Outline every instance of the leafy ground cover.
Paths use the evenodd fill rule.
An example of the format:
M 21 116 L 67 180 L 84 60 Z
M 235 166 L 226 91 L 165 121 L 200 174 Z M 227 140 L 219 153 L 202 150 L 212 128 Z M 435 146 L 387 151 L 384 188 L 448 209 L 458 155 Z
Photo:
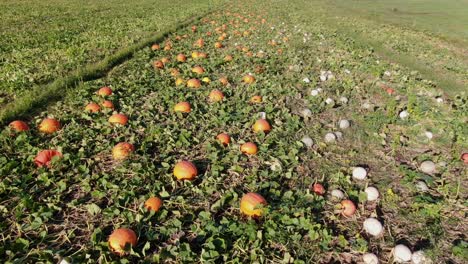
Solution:
M 0 6 L 1 11 L 0 29 L 0 106 L 22 95 L 23 91 L 28 91 L 38 85 L 52 81 L 90 63 L 99 62 L 105 57 L 146 37 L 150 33 L 157 32 L 179 21 L 204 11 L 210 6 L 218 5 L 220 1 L 152 1 L 142 0 L 129 2 L 120 0 L 104 1 L 77 1 L 56 0 L 44 1 L 31 0 L 27 1 L 1 1 Z
M 84 83 L 69 96 L 28 121 L 30 131 L 16 132 L 6 126 L 0 136 L 0 197 L 1 259 L 8 263 L 55 262 L 63 259 L 75 263 L 125 263 L 148 262 L 186 263 L 202 262 L 229 263 L 249 262 L 266 263 L 362 263 L 364 253 L 375 253 L 383 264 L 394 261 L 394 245 L 404 244 L 413 252 L 421 251 L 429 260 L 421 263 L 462 263 L 467 261 L 466 220 L 466 165 L 461 156 L 467 149 L 466 98 L 461 96 L 447 97 L 441 89 L 409 68 L 379 57 L 369 46 L 357 46 L 348 35 L 337 32 L 336 28 L 312 15 L 315 9 L 304 1 L 291 2 L 239 1 L 170 36 L 156 50 L 148 47 L 123 64 L 115 68 L 104 78 Z M 133 229 L 139 241 L 123 257 L 113 253 L 107 240 L 113 231 L 123 227 Z M 248 192 L 260 193 L 267 202 L 260 217 L 247 217 L 240 210 L 240 199 Z M 179 181 L 173 174 L 174 167 L 181 159 L 193 162 L 199 172 L 194 181 Z M 63 156 L 54 158 L 49 166 L 37 167 L 36 154 L 45 149 L 59 150 Z M 46 116 L 61 122 L 61 129 L 51 134 L 39 133 L 38 126 Z M 120 142 L 130 142 L 136 149 L 125 159 L 116 160 L 112 149 Z M 371 216 L 383 224 L 383 231 L 375 237 L 364 230 L 363 223 Z M 252 125 L 263 116 L 272 127 L 270 132 L 253 133 Z M 148 212 L 144 202 L 155 195 L 164 201 L 158 212 Z M 253 142 L 259 147 L 256 155 L 245 155 L 239 149 L 244 142 Z M 109 124 L 109 116 L 117 113 L 128 115 L 128 123 L 120 125 Z M 174 112 L 174 105 L 186 101 L 192 106 L 189 113 Z M 354 167 L 363 167 L 367 175 L 361 181 L 352 176 Z M 371 186 L 378 188 L 379 198 L 371 201 L 365 190 Z M 228 133 L 232 140 L 226 147 L 215 138 L 221 133 Z M 105 98 L 95 93 L 103 86 L 111 87 L 113 93 Z M 356 212 L 343 211 L 343 200 L 350 200 L 356 207 Z M 83 110 L 91 102 L 96 102 L 101 109 L 95 113 Z M 210 94 L 215 89 L 220 90 L 225 97 L 217 103 Z M 420 165 L 425 161 L 434 161 L 435 169 L 430 171 Z M 200 88 L 187 88 L 190 78 L 199 80 Z M 103 100 L 111 101 L 115 109 L 104 109 Z M 324 185 L 324 192 L 316 184 Z

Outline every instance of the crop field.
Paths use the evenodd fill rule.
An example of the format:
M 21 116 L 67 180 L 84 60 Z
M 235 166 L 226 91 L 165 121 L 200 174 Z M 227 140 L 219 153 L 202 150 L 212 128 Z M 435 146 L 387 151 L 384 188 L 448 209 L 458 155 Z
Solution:
M 18 36 L 2 45 L 2 56 L 1 91 L 9 96 L 1 110 L 0 158 L 0 259 L 5 263 L 415 263 L 467 263 L 468 160 L 467 51 L 459 42 L 427 32 L 419 28 L 370 18 L 354 11 L 344 15 L 342 1 L 273 0 L 191 1 L 154 2 L 145 0 L 135 10 L 125 1 L 90 2 L 86 9 L 72 8 L 77 3 L 49 0 L 39 2 L 2 1 L 0 6 L 7 6 L 0 22 L 10 28 L 2 35 Z M 164 37 L 135 50 L 114 64 L 101 76 L 86 78 L 69 86 L 58 84 L 44 93 L 60 92 L 60 99 L 35 101 L 34 86 L 47 85 L 70 73 L 75 67 L 88 67 L 130 45 L 147 42 L 148 34 L 157 34 L 167 26 L 171 28 Z M 43 26 L 15 29 L 18 12 L 35 13 L 40 17 L 52 6 L 58 7 L 49 23 L 74 31 L 66 13 L 91 27 L 68 43 L 65 36 Z M 21 46 L 26 52 L 43 40 L 42 51 L 52 57 L 31 54 L 9 64 L 14 46 L 26 39 L 32 41 Z M 35 78 L 2 79 L 34 60 L 40 65 Z M 65 67 L 60 55 L 68 50 L 67 46 L 81 50 L 80 56 Z M 100 11 L 121 14 L 121 19 L 98 23 L 99 17 L 93 14 Z M 196 15 L 187 25 L 176 27 L 170 25 Z M 62 44 L 49 40 L 47 34 L 55 34 Z M 161 14 L 154 10 L 170 10 Z

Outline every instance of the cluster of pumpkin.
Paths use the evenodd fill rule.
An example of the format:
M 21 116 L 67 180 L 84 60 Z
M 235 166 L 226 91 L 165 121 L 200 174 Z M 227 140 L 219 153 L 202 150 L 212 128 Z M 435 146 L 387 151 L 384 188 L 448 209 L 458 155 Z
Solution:
M 125 253 L 125 247 L 128 245 L 136 246 L 137 242 L 137 236 L 133 230 L 126 228 L 120 228 L 113 231 L 109 238 L 109 245 L 112 250 L 120 255 Z M 241 200 L 240 205 L 240 211 L 245 215 L 251 217 L 260 217 L 263 213 L 263 207 L 267 205 L 266 199 L 259 194 L 250 192 L 244 195 Z M 175 165 L 173 169 L 173 174 L 177 180 L 194 180 L 198 175 L 198 170 L 193 162 L 186 160 L 182 160 Z M 203 77 L 201 80 L 197 78 L 191 78 L 186 81 L 181 78 L 177 69 L 173 68 L 169 70 L 172 76 L 176 77 L 175 84 L 177 87 L 185 84 L 186 88 L 197 89 L 201 87 L 203 83 L 211 83 L 210 77 Z M 255 133 L 267 133 L 271 131 L 271 126 L 267 120 L 263 119 L 259 119 L 253 124 L 252 128 Z M 145 208 L 152 211 L 157 212 L 163 204 L 162 200 L 157 197 L 152 197 L 145 202 Z M 247 155 L 255 155 L 258 151 L 257 145 L 252 142 L 246 142 L 240 146 L 240 151 Z M 173 108 L 174 112 L 190 113 L 192 109 L 189 102 L 184 101 L 176 103 Z M 215 89 L 209 93 L 208 100 L 213 103 L 221 102 L 225 97 L 222 91 Z M 225 47 L 220 41 L 224 40 L 227 36 L 225 25 L 216 30 L 220 35 L 214 47 L 218 49 Z M 166 56 L 153 62 L 153 67 L 157 70 L 163 70 L 170 61 Z M 221 133 L 215 137 L 221 145 L 228 146 L 231 142 L 231 138 L 229 134 L 225 133 Z M 191 53 L 192 59 L 197 60 L 207 58 L 208 54 L 204 52 L 195 51 Z M 248 74 L 242 78 L 242 82 L 248 85 L 255 83 L 255 76 Z M 197 75 L 202 75 L 206 72 L 202 66 L 198 65 L 190 70 Z M 180 53 L 175 58 L 178 63 L 185 63 L 187 59 L 186 55 Z M 262 96 L 256 95 L 251 98 L 250 103 L 261 103 L 263 100 Z M 205 41 L 201 38 L 194 43 L 194 47 L 201 48 L 204 46 Z M 226 77 L 222 77 L 218 80 L 223 87 L 229 85 L 229 81 Z M 171 42 L 166 42 L 163 49 L 168 52 L 173 47 Z M 154 51 L 161 49 L 160 44 L 153 44 L 150 48 Z M 227 62 L 234 60 L 232 55 L 226 55 L 223 60 Z M 188 36 L 187 35 L 176 37 L 177 41 Z M 192 32 L 196 32 L 198 27 L 192 26 Z
M 114 231 L 109 238 L 109 245 L 112 250 L 118 254 L 124 254 L 126 245 L 136 246 L 137 242 L 137 236 L 133 230 L 126 228 L 119 228 Z M 263 206 L 267 205 L 266 201 L 260 194 L 254 193 L 247 193 L 242 198 L 240 204 L 240 210 L 244 215 L 252 217 L 260 217 L 263 212 Z M 194 180 L 198 175 L 197 167 L 191 161 L 183 160 L 174 165 L 173 174 L 177 180 Z M 210 77 L 196 78 L 191 78 L 186 81 L 180 77 L 179 69 L 171 68 L 170 72 L 172 76 L 176 77 L 175 82 L 176 86 L 184 85 L 189 88 L 193 89 L 197 89 L 201 87 L 203 83 L 211 83 Z M 252 128 L 255 133 L 261 132 L 266 133 L 271 132 L 271 127 L 268 121 L 264 119 L 260 119 L 255 122 Z M 145 208 L 151 211 L 157 212 L 163 204 L 162 200 L 157 197 L 151 197 L 145 203 Z M 240 146 L 240 151 L 247 155 L 253 155 L 257 153 L 258 149 L 256 144 L 252 142 L 246 142 Z M 219 33 L 218 41 L 214 45 L 215 49 L 220 49 L 225 46 L 221 43 L 227 36 L 226 30 L 227 26 L 223 25 L 215 30 Z M 211 103 L 221 102 L 225 97 L 223 92 L 217 89 L 213 89 L 209 94 L 208 99 Z M 189 102 L 184 101 L 176 103 L 173 108 L 174 112 L 190 113 L 192 109 Z M 163 70 L 171 60 L 167 56 L 153 62 L 153 67 L 157 70 Z M 226 146 L 230 144 L 231 140 L 230 134 L 222 133 L 215 137 L 222 145 Z M 208 54 L 204 52 L 193 51 L 191 55 L 193 60 L 199 60 L 207 58 Z M 243 83 L 248 85 L 252 84 L 256 81 L 254 75 L 248 74 L 242 78 Z M 202 66 L 198 65 L 191 69 L 192 73 L 201 76 L 205 74 L 205 70 Z M 180 52 L 175 59 L 178 63 L 185 63 L 187 60 L 187 56 Z M 204 39 L 200 38 L 193 43 L 195 48 L 203 48 L 205 44 Z M 263 100 L 261 96 L 255 94 L 250 101 L 252 103 L 261 103 Z M 229 86 L 229 80 L 225 77 L 220 77 L 219 81 L 222 86 Z M 172 49 L 173 45 L 169 40 L 164 46 L 163 50 L 168 51 Z M 233 60 L 233 55 L 225 55 L 223 61 L 228 62 Z M 154 51 L 161 49 L 160 44 L 153 44 L 150 48 Z M 189 37 L 186 35 L 181 36 L 177 36 L 176 40 Z M 192 26 L 192 32 L 196 32 L 198 27 Z M 211 36 L 211 32 L 206 35 Z M 244 35 L 250 35 L 244 32 Z
M 54 158 L 58 158 L 62 157 L 62 153 L 56 150 L 52 149 L 46 149 L 48 150 L 43 150 L 38 153 L 34 159 L 34 163 L 39 167 L 50 167 L 51 162 Z M 60 122 L 53 118 L 46 118 L 41 121 L 38 127 L 39 132 L 46 134 L 52 134 L 59 130 L 60 130 L 61 126 Z M 19 120 L 15 120 L 9 124 L 10 129 L 17 132 L 24 132 L 30 130 L 28 124 L 23 121 Z
M 118 255 L 125 255 L 127 245 L 136 246 L 137 236 L 133 230 L 126 228 L 120 228 L 113 231 L 108 240 L 110 249 Z M 240 201 L 240 212 L 249 217 L 257 218 L 262 216 L 267 202 L 264 197 L 257 193 L 250 192 L 245 194 Z M 194 163 L 187 160 L 183 160 L 174 165 L 173 174 L 177 180 L 194 180 L 198 175 L 198 170 Z M 105 86 L 98 90 L 96 94 L 104 98 L 101 103 L 91 102 L 85 106 L 85 111 L 92 113 L 100 112 L 101 108 L 115 110 L 113 102 L 107 98 L 114 94 L 110 87 Z M 183 85 L 194 90 L 200 88 L 203 83 L 210 83 L 211 79 L 206 76 L 200 79 L 192 78 L 186 81 L 181 78 L 177 69 L 173 68 L 169 70 L 172 76 L 176 77 L 175 86 Z M 135 147 L 127 142 L 119 142 L 112 150 L 112 155 L 115 161 L 122 161 L 128 158 L 131 153 L 135 151 Z M 49 166 L 54 157 L 62 157 L 61 153 L 55 150 L 44 150 L 39 153 L 34 162 L 39 166 Z M 60 129 L 60 123 L 54 119 L 48 118 L 43 120 L 38 129 L 45 133 L 54 133 Z M 144 206 L 148 211 L 158 212 L 164 203 L 161 198 L 154 196 L 145 201 Z M 253 133 L 269 133 L 272 128 L 269 122 L 263 118 L 256 121 L 252 127 Z M 109 116 L 108 123 L 118 125 L 127 125 L 129 118 L 121 113 L 116 113 Z M 247 155 L 256 155 L 259 147 L 253 142 L 246 142 L 240 146 L 240 151 Z M 220 35 L 215 43 L 215 48 L 220 49 L 224 47 L 223 41 L 227 36 L 226 30 L 227 26 L 223 25 L 214 30 Z M 184 101 L 174 104 L 173 111 L 187 114 L 191 112 L 191 106 L 189 102 Z M 224 101 L 225 97 L 222 91 L 215 89 L 210 92 L 208 100 L 213 103 Z M 355 204 L 348 200 L 342 202 L 344 216 L 351 216 L 356 209 Z M 167 56 L 153 62 L 153 67 L 157 70 L 163 70 L 170 61 Z M 215 137 L 225 147 L 231 143 L 231 136 L 226 133 L 221 133 Z M 27 124 L 21 121 L 14 121 L 9 125 L 16 131 L 29 130 Z M 257 81 L 251 73 L 242 77 L 242 82 L 246 85 L 251 85 Z M 204 52 L 193 51 L 191 55 L 192 59 L 197 60 L 207 58 L 208 54 Z M 205 75 L 205 69 L 198 64 L 190 70 L 194 73 L 201 76 Z M 184 64 L 187 60 L 187 56 L 181 53 L 175 57 L 177 62 Z M 205 44 L 204 39 L 200 38 L 193 43 L 195 48 L 203 48 Z M 260 95 L 255 95 L 250 99 L 250 103 L 262 103 L 263 99 Z M 323 186 L 317 183 L 314 187 L 314 191 L 318 194 L 325 194 Z M 229 85 L 229 80 L 225 77 L 220 77 L 219 82 L 224 87 Z M 246 47 L 237 47 L 249 56 L 253 56 L 252 52 Z M 172 43 L 167 41 L 163 49 L 167 51 L 172 49 Z M 251 31 L 235 32 L 236 35 L 249 36 Z M 225 55 L 223 61 L 228 62 L 233 60 L 233 55 Z M 150 47 L 154 51 L 161 49 L 160 44 L 155 44 Z M 177 39 L 187 38 L 187 35 L 175 37 Z M 198 27 L 192 26 L 192 32 L 196 32 Z M 268 44 L 276 46 L 276 42 Z M 266 21 L 262 19 L 262 24 Z

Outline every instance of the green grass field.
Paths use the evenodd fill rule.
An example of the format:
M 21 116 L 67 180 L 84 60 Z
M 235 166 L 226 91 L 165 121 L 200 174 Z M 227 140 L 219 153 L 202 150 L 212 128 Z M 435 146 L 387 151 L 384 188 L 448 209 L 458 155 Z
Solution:
M 89 64 L 101 61 L 105 57 L 146 37 L 151 33 L 156 33 L 172 25 L 180 20 L 199 14 L 220 2 L 215 0 L 193 1 L 159 1 L 139 0 L 130 2 L 121 0 L 99 1 L 80 1 L 54 0 L 40 1 L 36 0 L 18 1 L 5 0 L 0 2 L 1 17 L 0 24 L 0 107 L 10 101 L 41 84 L 45 84 L 68 74 Z
M 316 5 L 322 10 L 315 13 L 321 17 L 322 21 L 326 21 L 328 27 L 348 36 L 356 43 L 372 47 L 374 52 L 388 60 L 411 68 L 424 78 L 432 81 L 447 94 L 453 97 L 459 94 L 466 94 L 466 88 L 468 84 L 468 55 L 466 31 L 467 20 L 466 16 L 460 15 L 468 12 L 468 7 L 459 1 L 445 1 L 437 4 L 432 1 L 408 1 L 404 3 L 392 1 L 374 1 L 372 5 L 365 1 L 333 1 L 329 2 L 317 1 Z M 415 13 L 409 17 L 415 22 L 410 23 L 402 18 L 398 12 L 388 13 L 393 8 Z M 442 10 L 439 12 L 450 12 L 450 16 L 441 15 L 437 18 L 431 18 L 421 10 Z M 459 31 L 452 28 L 457 26 Z M 446 34 L 438 34 L 443 31 Z
M 85 59 L 83 66 L 97 62 L 107 65 L 97 76 L 66 85 L 52 75 L 56 82 L 37 99 L 32 91 L 8 90 L 17 97 L 2 109 L 3 126 L 0 133 L 0 259 L 5 263 L 365 263 L 366 254 L 373 253 L 381 263 L 397 263 L 396 245 L 404 245 L 411 251 L 402 258 L 423 256 L 423 263 L 466 263 L 468 250 L 466 214 L 468 207 L 467 160 L 468 143 L 467 110 L 465 48 L 448 37 L 437 36 L 413 25 L 395 23 L 347 9 L 344 1 L 296 0 L 288 1 L 238 0 L 231 3 L 218 1 L 216 5 L 186 3 L 186 10 L 177 9 L 169 3 L 156 6 L 172 17 L 167 26 L 183 17 L 210 10 L 200 18 L 180 27 L 170 26 L 167 35 L 159 36 L 158 30 L 144 38 L 136 21 L 148 21 L 154 14 L 149 12 L 150 0 L 137 12 L 124 12 L 125 3 L 105 2 L 105 6 L 122 13 L 131 27 L 113 36 L 103 25 L 95 26 L 114 40 L 120 36 L 139 36 L 121 46 L 102 50 L 104 56 L 116 56 L 116 63 Z M 155 212 L 147 209 L 151 197 L 161 198 L 162 204 Z M 22 131 L 8 122 L 20 117 L 30 129 Z M 26 4 L 28 14 L 54 2 L 48 0 L 36 5 Z M 372 235 L 367 220 L 380 222 L 382 229 Z M 249 141 L 257 146 L 257 153 L 247 154 L 242 146 Z M 45 118 L 57 119 L 61 126 L 40 126 Z M 256 132 L 261 118 L 270 124 L 270 130 Z M 116 114 L 124 114 L 129 120 L 117 125 L 112 118 Z M 190 111 L 178 112 L 175 107 L 184 101 L 190 105 Z M 132 229 L 125 240 L 115 234 L 122 228 Z M 153 50 L 148 41 L 156 36 L 161 49 Z M 105 86 L 111 87 L 112 95 L 100 95 L 96 92 Z M 217 138 L 222 132 L 230 135 L 230 142 L 224 144 Z M 353 171 L 357 166 L 367 173 L 360 180 Z M 131 47 L 131 52 L 121 58 L 115 51 Z M 10 4 L 8 18 L 21 9 Z M 194 165 L 178 169 L 179 161 L 189 161 Z M 249 200 L 243 197 L 252 191 L 263 197 L 255 196 Z M 61 16 L 52 23 L 68 23 Z M 129 143 L 128 148 L 118 148 L 118 143 Z M 405 10 L 409 4 L 399 4 L 398 10 Z M 96 5 L 95 11 L 108 10 Z M 368 187 L 376 187 L 377 196 Z M 150 25 L 144 32 L 153 32 Z
M 335 7 L 345 9 L 348 13 L 356 16 L 369 18 L 369 19 L 385 23 L 395 24 L 399 26 L 421 30 L 432 34 L 437 35 L 460 44 L 466 45 L 468 40 L 468 0 L 452 0 L 448 1 L 428 0 L 398 0 L 394 1 L 378 0 L 354 0 L 350 1 L 344 0 L 334 0 L 329 2 Z

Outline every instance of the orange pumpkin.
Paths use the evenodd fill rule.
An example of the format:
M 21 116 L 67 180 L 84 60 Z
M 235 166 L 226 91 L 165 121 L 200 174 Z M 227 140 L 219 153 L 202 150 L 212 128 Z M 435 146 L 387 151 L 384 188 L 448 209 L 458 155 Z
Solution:
M 62 155 L 59 151 L 53 150 L 42 150 L 44 151 L 40 151 L 36 156 L 34 160 L 34 162 L 39 168 L 42 167 L 47 166 L 45 167 L 50 167 L 50 163 L 54 157 L 58 157 L 60 158 L 63 156 Z
M 114 105 L 112 101 L 106 100 L 102 102 L 102 106 L 105 108 L 112 109 L 114 109 Z
M 192 68 L 192 72 L 193 72 L 197 74 L 202 74 L 206 71 L 200 66 L 196 66 Z
M 212 90 L 209 95 L 209 100 L 212 102 L 218 102 L 222 100 L 223 100 L 224 96 L 224 95 L 220 90 L 214 89 L 216 90 Z
M 256 95 L 257 96 L 253 96 L 250 101 L 252 103 L 261 103 L 262 101 L 262 96 Z
M 111 93 L 113 93 L 111 88 L 106 86 L 105 86 L 101 88 L 100 88 L 97 93 L 98 95 L 103 96 L 109 96 L 113 94 Z
M 226 146 L 227 145 L 230 143 L 230 137 L 229 135 L 225 133 L 220 133 L 222 134 L 217 135 L 217 137 L 216 137 L 218 141 L 222 144 Z
M 233 56 L 231 55 L 227 55 L 224 57 L 224 61 L 229 62 L 233 60 Z
M 267 133 L 271 131 L 271 127 L 267 120 L 264 119 L 260 119 L 256 121 L 252 128 L 255 133 L 262 132 Z
M 171 68 L 170 71 L 171 76 L 175 77 L 179 75 L 180 75 L 180 74 L 179 70 L 175 68 Z
M 463 164 L 468 164 L 468 153 L 463 153 L 461 156 L 461 160 L 465 163 Z
M 128 117 L 126 115 L 122 114 L 113 114 L 113 115 L 109 117 L 108 121 L 109 123 L 114 124 L 126 125 L 128 121 Z
M 165 64 L 169 63 L 170 61 L 170 59 L 166 57 L 163 57 L 161 60 L 162 63 Z
M 181 161 L 176 164 L 173 171 L 174 176 L 179 180 L 191 180 L 195 179 L 198 174 L 198 173 L 197 169 L 195 165 L 189 161 Z
M 247 142 L 247 143 L 242 144 L 240 149 L 242 153 L 249 155 L 253 155 L 257 153 L 258 151 L 258 149 L 255 143 L 251 142 Z
M 342 210 L 342 214 L 347 217 L 351 217 L 355 213 L 356 209 L 356 207 L 354 203 L 350 200 L 343 200 L 341 203 Z
M 325 189 L 322 184 L 318 183 L 314 183 L 312 187 L 313 192 L 317 194 L 318 195 L 324 195 L 325 193 Z
M 18 120 L 11 122 L 9 125 L 9 127 L 13 130 L 17 132 L 27 131 L 29 130 L 29 126 L 24 122 L 19 120 Z
M 97 104 L 93 102 L 89 103 L 85 108 L 85 111 L 95 113 L 100 111 L 100 106 Z
M 267 203 L 264 197 L 257 193 L 246 193 L 242 198 L 240 204 L 240 209 L 243 214 L 248 216 L 255 217 L 261 217 L 264 212 L 263 207 L 267 205 Z
M 199 39 L 194 43 L 194 47 L 195 46 L 200 48 L 204 46 L 204 40 L 200 38 L 201 39 Z
M 190 103 L 186 102 L 178 102 L 174 107 L 174 111 L 176 112 L 189 113 L 191 112 L 191 108 Z
M 181 78 L 177 78 L 175 82 L 175 85 L 178 86 L 183 85 L 185 82 L 185 80 Z
M 137 244 L 137 237 L 134 231 L 130 229 L 126 228 L 121 228 L 114 230 L 112 234 L 109 237 L 108 241 L 110 249 L 115 253 L 122 256 L 126 254 L 126 247 L 128 246 L 135 247 Z
M 186 62 L 187 59 L 185 55 L 181 53 L 177 55 L 177 61 L 180 62 Z
M 200 52 L 198 55 L 199 58 L 207 58 L 208 56 L 208 54 L 204 52 Z
M 125 142 L 119 142 L 112 150 L 112 155 L 115 160 L 123 160 L 127 158 L 134 150 L 134 146 L 132 144 Z
M 191 55 L 193 59 L 195 59 L 199 58 L 200 54 L 198 51 L 194 51 L 194 53 L 193 51 Z
M 250 75 L 245 75 L 243 78 L 243 82 L 247 84 L 251 84 L 255 82 L 255 77 L 249 74 Z
M 39 131 L 44 133 L 51 134 L 59 130 L 60 128 L 60 123 L 56 119 L 50 118 L 46 118 L 44 119 L 43 119 L 39 126 Z
M 388 95 L 392 95 L 395 94 L 395 90 L 389 87 L 386 89 L 386 91 Z
M 154 61 L 153 64 L 154 68 L 161 69 L 165 68 L 164 67 L 164 63 L 160 60 L 156 61 Z
M 158 44 L 154 44 L 151 46 L 151 50 L 156 51 L 154 50 L 159 50 L 160 49 L 160 45 Z
M 152 211 L 157 212 L 161 207 L 163 203 L 163 201 L 158 197 L 152 197 L 148 199 L 147 199 L 144 205 L 145 207 L 148 211 Z
M 192 88 L 198 88 L 202 85 L 201 84 L 200 80 L 194 78 L 187 81 L 187 87 Z
M 221 42 L 217 42 L 214 44 L 215 48 L 219 49 L 223 47 L 223 44 Z
M 228 85 L 229 83 L 228 79 L 226 77 L 223 77 L 219 78 L 220 83 L 224 86 Z

